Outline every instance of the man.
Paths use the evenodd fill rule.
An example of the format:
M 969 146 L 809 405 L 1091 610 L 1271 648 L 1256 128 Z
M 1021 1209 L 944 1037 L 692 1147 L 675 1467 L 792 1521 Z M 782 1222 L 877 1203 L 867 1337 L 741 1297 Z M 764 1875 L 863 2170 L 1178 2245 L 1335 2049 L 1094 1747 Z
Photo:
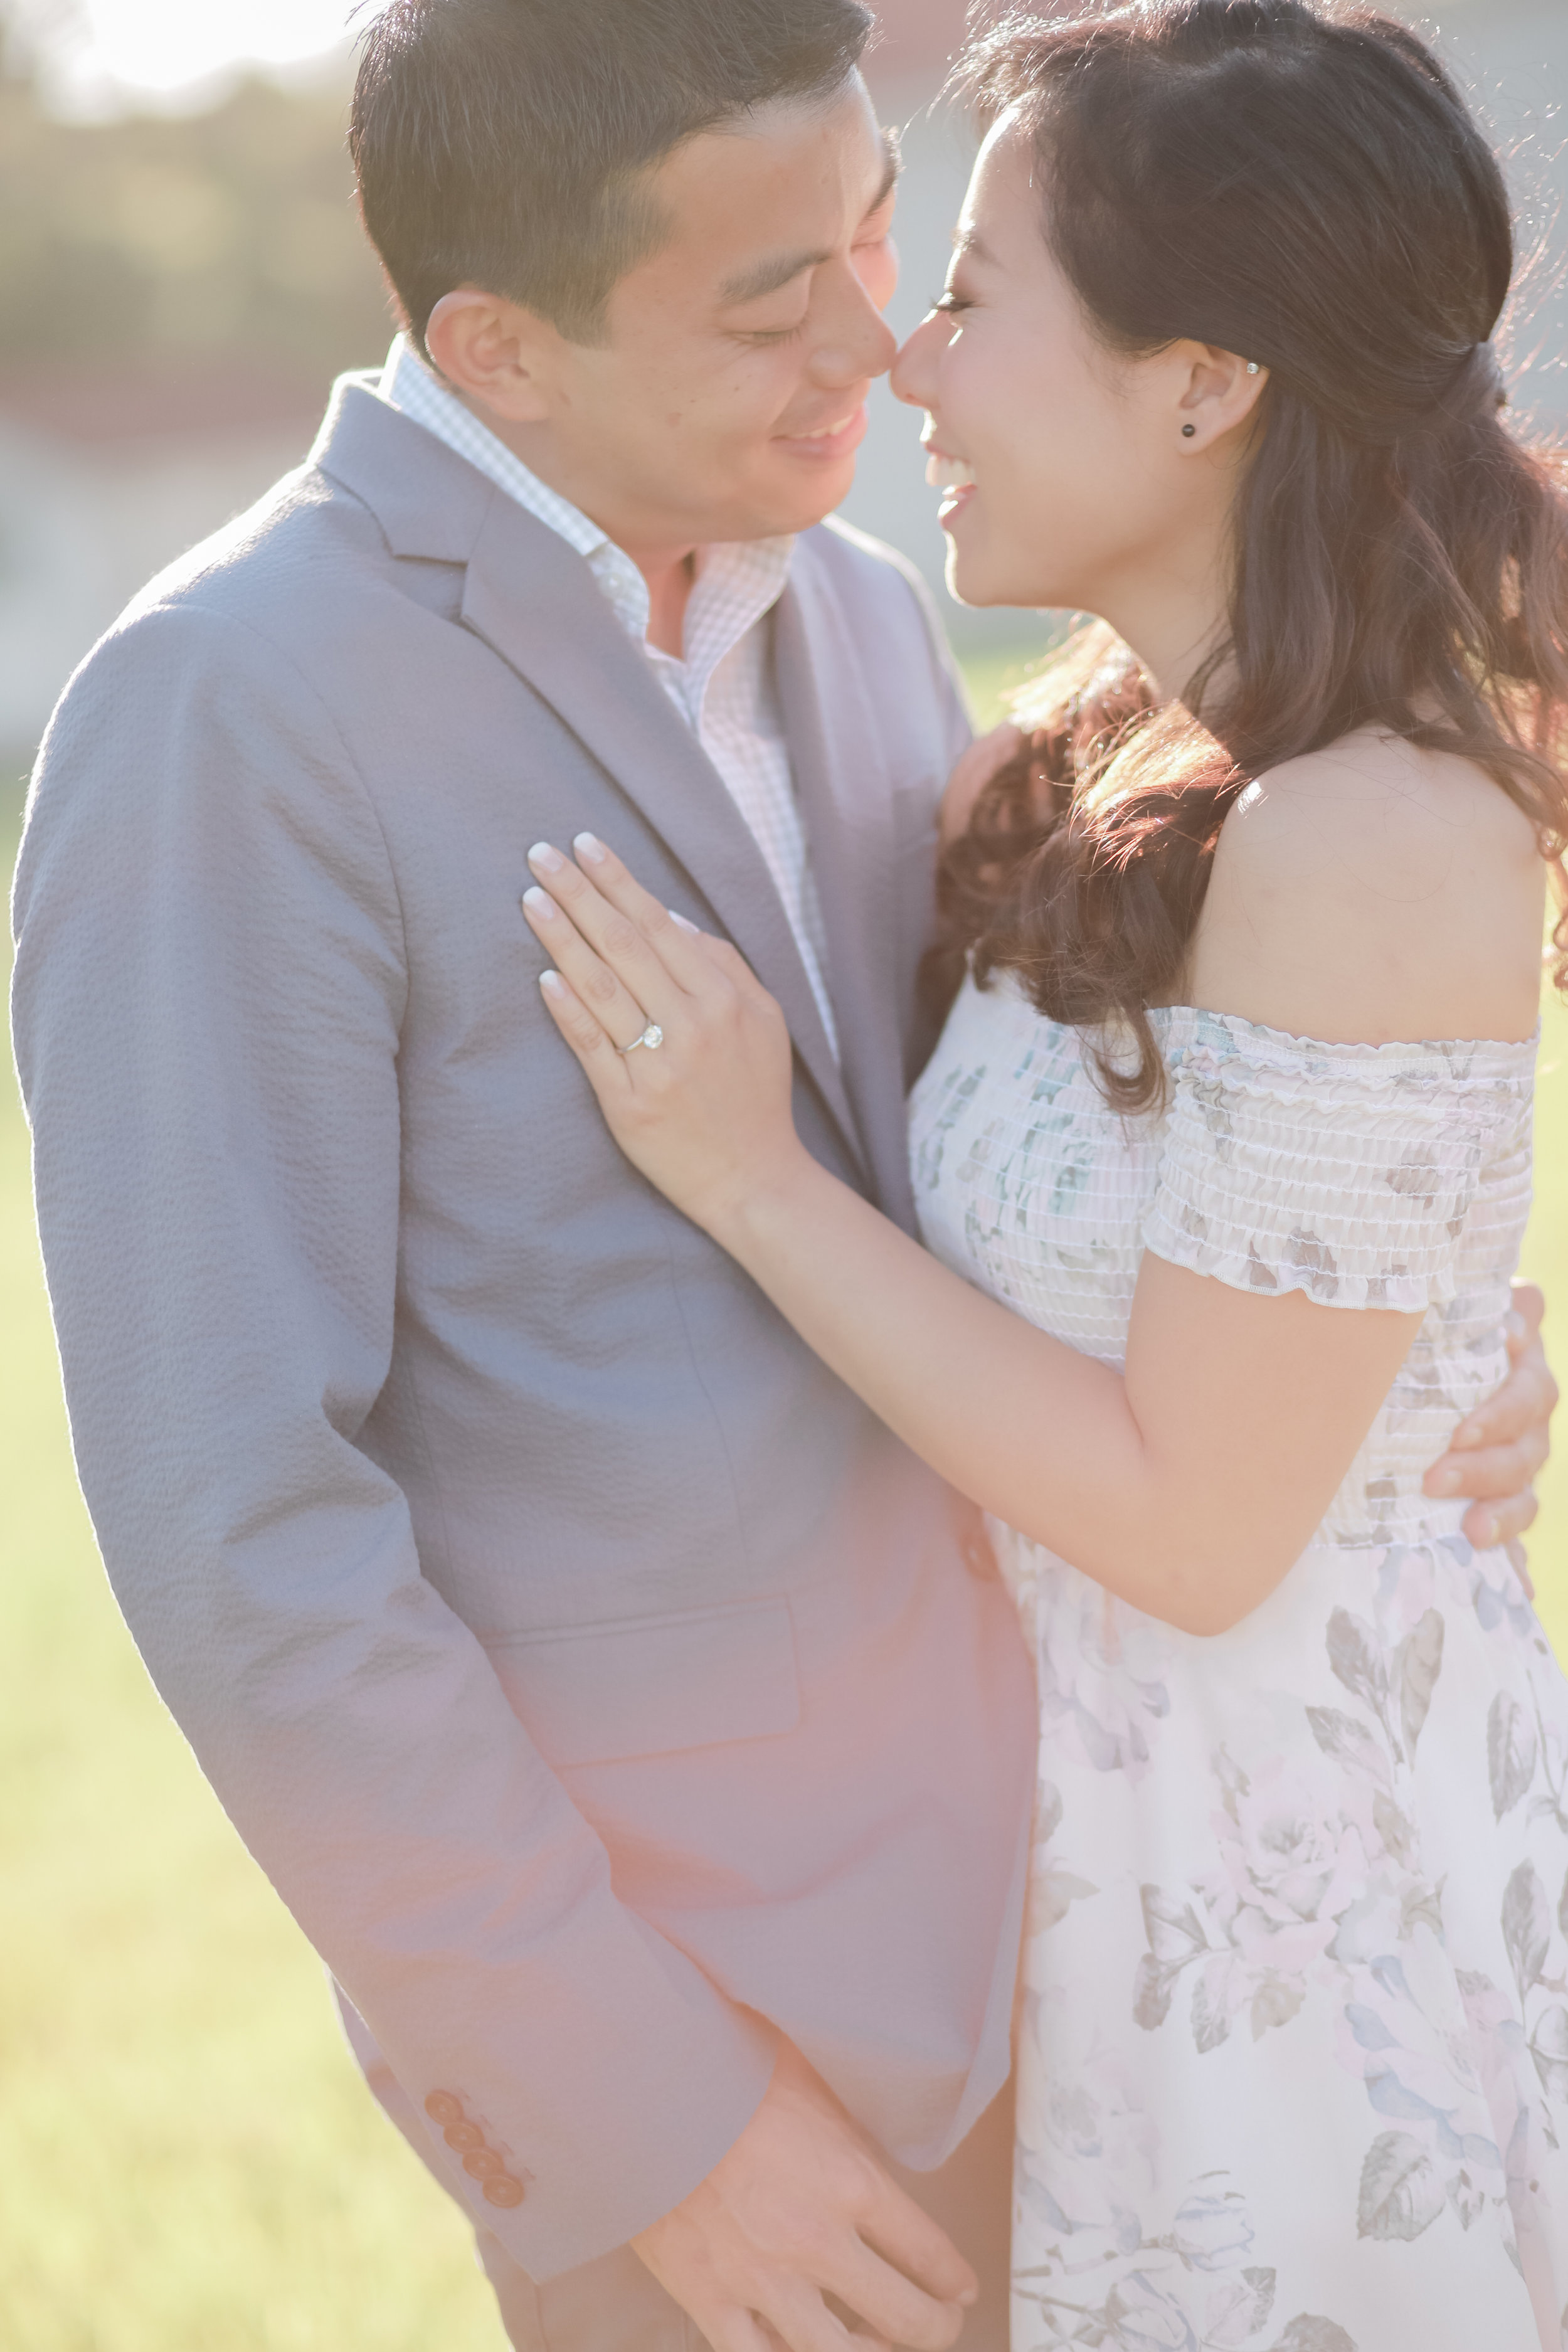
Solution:
M 142 596 L 73 683 L 47 743 L 18 886 L 17 1040 L 37 1144 L 40 1217 L 82 1475 L 113 1580 L 151 1668 L 234 1820 L 345 1989 L 350 2033 L 387 2106 L 474 2220 L 512 2342 L 540 2352 L 842 2345 L 847 2314 L 874 2343 L 1004 2347 L 1011 2130 L 1005 2086 L 1036 1736 L 1023 1647 L 965 1512 L 812 1360 L 757 1293 L 626 1168 L 543 1012 L 521 901 L 533 843 L 596 830 L 689 919 L 736 940 L 790 1014 L 800 1129 L 825 1161 L 907 1222 L 901 1087 L 918 1051 L 912 982 L 929 917 L 934 809 L 967 731 L 934 627 L 906 570 L 852 534 L 816 527 L 847 490 L 868 384 L 890 361 L 892 165 L 855 68 L 870 25 L 856 0 L 396 0 L 369 35 L 353 132 L 364 213 L 407 323 L 384 376 L 342 385 L 307 467 Z M 1479 1465 L 1476 1488 L 1504 1496 L 1543 1450 L 1539 1434 Z M 1548 1376 L 1531 1360 L 1501 1414 L 1538 1419 Z

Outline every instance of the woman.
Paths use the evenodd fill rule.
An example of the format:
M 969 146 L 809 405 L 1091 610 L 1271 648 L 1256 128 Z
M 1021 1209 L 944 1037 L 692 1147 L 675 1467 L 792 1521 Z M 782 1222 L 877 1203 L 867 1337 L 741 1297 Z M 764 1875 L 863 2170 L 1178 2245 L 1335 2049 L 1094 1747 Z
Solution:
M 1297 0 L 1152 0 L 1093 23 L 1014 25 L 980 45 L 967 70 L 989 124 L 947 293 L 900 358 L 896 388 L 925 411 L 955 591 L 967 603 L 1078 607 L 1100 617 L 1039 686 L 1028 751 L 952 818 L 937 970 L 963 980 L 911 1112 L 926 1255 L 806 1156 L 790 1123 L 790 1049 L 780 1014 L 731 950 L 672 923 L 596 842 L 534 865 L 575 929 L 535 897 L 548 1003 L 631 1158 L 744 1265 L 818 1352 L 914 1447 L 986 1508 L 1040 1667 L 1042 1766 L 1020 2024 L 1014 2330 L 1016 2347 L 1558 2347 L 1568 2316 L 1568 1694 L 1504 1553 L 1473 1553 L 1420 1469 L 1502 1370 L 1501 1319 L 1524 1218 L 1544 886 L 1568 823 L 1559 754 L 1568 705 L 1568 511 L 1556 469 L 1504 432 L 1491 337 L 1512 272 L 1509 212 L 1498 169 L 1438 65 L 1411 34 L 1367 11 L 1321 16 Z

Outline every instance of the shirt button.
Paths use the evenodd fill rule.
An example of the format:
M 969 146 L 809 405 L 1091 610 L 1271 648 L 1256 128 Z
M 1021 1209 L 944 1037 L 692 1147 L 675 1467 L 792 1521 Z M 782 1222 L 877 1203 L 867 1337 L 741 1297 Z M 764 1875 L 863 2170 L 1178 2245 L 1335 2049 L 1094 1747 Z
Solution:
M 964 1563 L 970 1576 L 979 1581 L 996 1581 L 998 1573 L 994 1554 L 989 1540 L 982 1530 L 976 1529 L 968 1536 L 963 1547 Z
M 514 2177 L 504 2172 L 484 2181 L 482 2192 L 486 2200 L 499 2208 L 514 2208 L 524 2200 L 525 2192 L 522 2183 Z
M 475 2179 L 499 2178 L 506 2172 L 505 2160 L 498 2152 L 485 2146 L 464 2155 L 463 2159 L 464 2169 Z
M 464 2111 L 461 2100 L 450 2092 L 438 2090 L 431 2093 L 425 2102 L 426 2114 L 438 2126 L 444 2126 L 462 2121 Z
M 486 2144 L 484 2132 L 478 2124 L 466 2120 L 458 2120 L 448 2125 L 443 2134 L 446 2143 L 457 2152 L 476 2151 L 484 2147 Z

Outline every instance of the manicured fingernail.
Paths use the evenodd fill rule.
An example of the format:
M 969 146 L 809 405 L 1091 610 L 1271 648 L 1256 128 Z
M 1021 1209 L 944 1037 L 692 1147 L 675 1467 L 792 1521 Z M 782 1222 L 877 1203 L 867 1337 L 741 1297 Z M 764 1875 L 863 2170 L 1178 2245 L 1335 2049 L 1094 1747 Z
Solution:
M 548 843 L 538 843 L 528 852 L 528 861 L 531 866 L 552 873 L 563 871 L 566 862 Z
M 542 992 L 552 998 L 563 999 L 566 992 L 560 975 L 552 970 L 547 970 L 541 975 L 540 983 Z
M 1428 1475 L 1426 1482 L 1428 1491 L 1435 1495 L 1450 1494 L 1458 1490 L 1460 1483 L 1460 1474 L 1457 1468 L 1440 1467 L 1433 1470 Z
M 542 921 L 556 919 L 558 909 L 547 892 L 537 887 L 532 887 L 523 894 L 522 903 L 535 918 Z
M 1498 1527 L 1494 1515 L 1489 1512 L 1482 1512 L 1473 1520 L 1474 1535 L 1473 1538 L 1479 1549 L 1489 1549 L 1497 1543 Z
M 1508 1337 L 1514 1341 L 1522 1341 L 1528 1337 L 1528 1327 L 1523 1317 L 1516 1310 L 1510 1309 L 1504 1316 L 1504 1330 Z
M 574 846 L 580 858 L 591 864 L 602 863 L 608 855 L 603 844 L 592 834 L 584 832 L 574 836 Z
M 698 927 L 678 911 L 672 908 L 668 910 L 675 925 L 684 931 L 694 936 L 700 935 Z

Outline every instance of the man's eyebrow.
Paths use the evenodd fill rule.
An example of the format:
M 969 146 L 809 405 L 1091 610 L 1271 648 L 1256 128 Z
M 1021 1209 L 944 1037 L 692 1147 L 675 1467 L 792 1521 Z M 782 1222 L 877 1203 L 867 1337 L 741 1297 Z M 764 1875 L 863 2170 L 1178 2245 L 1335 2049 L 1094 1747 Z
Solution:
M 721 282 L 718 298 L 722 308 L 744 305 L 781 289 L 807 269 L 822 266 L 832 258 L 830 251 L 817 250 L 784 254 L 763 260 Z M 870 218 L 885 205 L 894 191 L 901 168 L 896 133 L 887 130 L 882 135 L 885 166 L 882 179 L 864 217 Z
M 880 132 L 884 157 L 884 173 L 876 194 L 864 217 L 869 217 L 882 208 L 893 193 L 903 168 L 899 132 L 895 129 L 886 128 Z
M 805 270 L 820 266 L 832 257 L 826 250 L 788 254 L 767 259 L 724 280 L 718 290 L 721 307 L 738 306 L 752 302 L 784 287 Z

